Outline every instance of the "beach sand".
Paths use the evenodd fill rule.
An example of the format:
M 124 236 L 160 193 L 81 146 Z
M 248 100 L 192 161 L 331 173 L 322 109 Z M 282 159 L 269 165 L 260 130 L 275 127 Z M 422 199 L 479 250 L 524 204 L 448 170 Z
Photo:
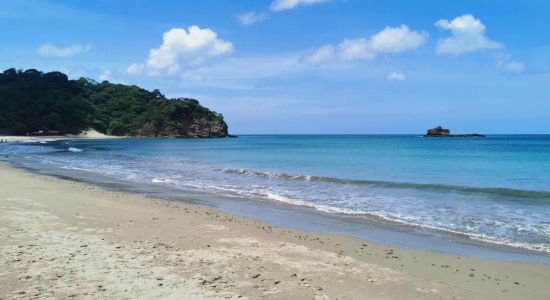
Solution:
M 80 134 L 74 135 L 69 134 L 65 135 L 53 136 L 4 136 L 0 135 L 0 141 L 5 142 L 21 142 L 19 143 L 28 142 L 37 142 L 44 141 L 61 140 L 65 140 L 72 139 L 70 140 L 79 139 L 106 139 L 125 138 L 122 136 L 112 136 L 103 134 L 92 129 L 81 132 Z
M 392 248 L 346 236 L 313 233 L 274 227 L 267 224 L 187 203 L 153 199 L 31 173 L 0 164 L 0 299 L 37 299 L 41 298 L 76 299 L 238 299 L 550 299 L 550 265 L 504 262 L 448 255 L 419 250 Z
M 59 140 L 68 139 L 68 137 L 64 136 L 1 136 L 0 134 L 0 142 L 6 142 L 13 143 L 20 142 L 18 143 L 31 142 L 37 142 L 49 140 Z

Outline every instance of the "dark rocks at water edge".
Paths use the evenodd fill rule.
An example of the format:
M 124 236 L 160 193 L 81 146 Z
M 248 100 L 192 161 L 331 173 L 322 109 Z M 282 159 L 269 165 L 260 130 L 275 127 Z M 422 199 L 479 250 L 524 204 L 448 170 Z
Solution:
M 440 126 L 427 130 L 425 137 L 485 137 L 485 135 L 477 134 L 451 134 L 450 130 L 445 128 L 443 128 Z
M 428 129 L 426 135 L 429 136 L 449 136 L 450 134 L 450 130 L 448 129 L 443 128 L 440 126 L 430 129 Z
M 228 125 L 220 118 L 214 118 L 207 115 L 205 116 L 181 117 L 173 120 L 173 125 L 167 126 L 155 124 L 154 122 L 148 122 L 142 125 L 142 127 L 137 130 L 135 136 L 150 137 L 162 137 L 185 138 L 197 138 L 220 137 L 233 137 L 228 134 Z

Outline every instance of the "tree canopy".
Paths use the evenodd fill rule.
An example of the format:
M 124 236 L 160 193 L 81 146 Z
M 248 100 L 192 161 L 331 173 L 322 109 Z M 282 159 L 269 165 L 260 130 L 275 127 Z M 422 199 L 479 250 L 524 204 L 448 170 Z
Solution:
M 78 133 L 88 128 L 92 128 L 103 133 L 115 135 L 146 136 L 227 136 L 227 128 L 222 115 L 201 106 L 197 100 L 185 98 L 168 99 L 158 90 L 149 91 L 133 85 L 114 84 L 106 81 L 99 83 L 87 78 L 81 78 L 77 80 L 69 80 L 67 76 L 60 72 L 45 73 L 32 69 L 23 71 L 11 68 L 0 74 L 0 134 L 10 134 L 23 135 L 36 131 L 59 131 L 63 133 Z M 197 126 L 210 126 L 210 129 L 201 131 Z

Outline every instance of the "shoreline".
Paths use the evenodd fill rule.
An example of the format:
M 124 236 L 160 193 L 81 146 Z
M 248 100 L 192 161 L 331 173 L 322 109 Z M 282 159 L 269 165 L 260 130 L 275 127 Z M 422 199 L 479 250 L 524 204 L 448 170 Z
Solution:
M 61 140 L 70 139 L 69 137 L 65 136 L 1 136 L 0 134 L 0 140 L 1 140 L 5 143 L 20 143 L 33 142 L 50 141 L 54 141 Z
M 549 291 L 546 285 L 550 278 L 550 265 L 496 261 L 386 246 L 338 234 L 321 234 L 277 227 L 242 217 L 238 217 L 210 208 L 184 202 L 148 198 L 130 193 L 109 191 L 99 187 L 32 173 L 10 167 L 2 163 L 0 167 L 0 230 L 4 232 L 0 237 L 2 255 L 0 261 L 0 298 L 59 297 L 95 298 L 100 297 L 132 298 L 139 297 L 158 297 L 167 298 L 185 295 L 194 298 L 263 298 L 328 299 L 390 298 L 394 299 L 511 298 L 547 299 Z
M 70 134 L 55 136 L 22 136 L 4 135 L 0 135 L 0 140 L 9 143 L 16 143 L 35 142 L 48 141 L 71 140 L 94 139 L 112 139 L 127 138 L 124 136 L 112 136 L 103 134 L 92 129 L 83 131 L 79 134 L 74 135 Z
M 495 240 L 441 228 L 396 221 L 372 213 L 360 214 L 341 214 L 318 209 L 311 205 L 302 205 L 276 200 L 268 202 L 241 199 L 236 201 L 232 196 L 216 196 L 206 193 L 186 191 L 168 186 L 160 186 L 153 184 L 135 184 L 107 175 L 100 175 L 85 169 L 46 169 L 33 167 L 31 163 L 9 162 L 12 167 L 65 180 L 78 182 L 116 191 L 169 200 L 190 202 L 234 215 L 252 219 L 273 225 L 291 228 L 298 230 L 330 234 L 335 232 L 339 234 L 353 237 L 385 245 L 389 247 L 398 247 L 423 250 L 446 254 L 501 261 L 523 262 L 550 265 L 550 257 L 547 250 L 528 245 L 518 245 L 508 241 Z

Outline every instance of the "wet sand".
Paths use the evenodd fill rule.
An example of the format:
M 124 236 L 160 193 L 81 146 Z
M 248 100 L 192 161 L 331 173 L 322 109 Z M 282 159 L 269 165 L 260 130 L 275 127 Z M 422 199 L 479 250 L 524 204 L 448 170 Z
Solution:
M 110 191 L 97 187 L 40 175 L 0 165 L 0 299 L 31 299 L 52 298 L 95 299 L 99 298 L 224 299 L 459 299 L 550 299 L 550 266 L 528 263 L 505 262 L 448 255 L 419 250 L 393 248 L 346 236 L 305 232 L 273 226 L 246 218 L 238 217 L 194 204 L 147 198 L 127 193 Z

